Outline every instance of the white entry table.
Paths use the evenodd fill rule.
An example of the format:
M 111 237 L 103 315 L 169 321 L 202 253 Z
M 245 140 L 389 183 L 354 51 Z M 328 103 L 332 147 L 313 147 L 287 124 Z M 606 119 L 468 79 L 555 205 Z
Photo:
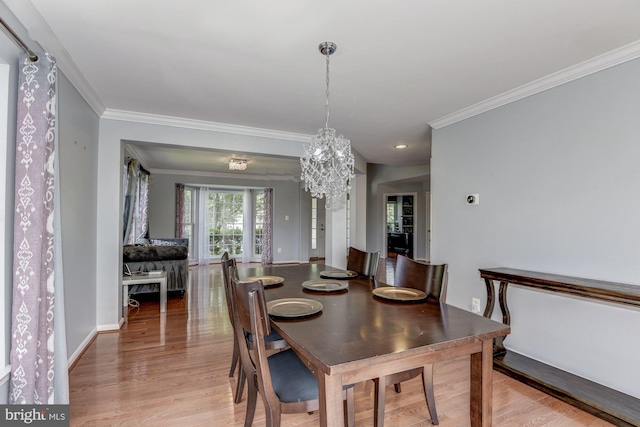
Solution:
M 159 274 L 151 274 L 147 273 L 128 276 L 124 276 L 122 279 L 123 294 L 122 298 L 123 304 L 123 314 L 126 314 L 126 309 L 128 306 L 129 297 L 128 296 L 128 286 L 133 285 L 137 285 L 159 283 L 160 285 L 160 312 L 166 312 L 167 296 L 167 273 L 163 271 Z

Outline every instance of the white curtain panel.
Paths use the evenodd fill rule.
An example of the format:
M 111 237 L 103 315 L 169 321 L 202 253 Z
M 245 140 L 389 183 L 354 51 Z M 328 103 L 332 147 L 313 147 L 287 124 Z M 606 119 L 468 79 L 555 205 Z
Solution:
M 55 296 L 54 317 L 55 321 L 54 334 L 54 404 L 69 404 L 69 373 L 67 348 L 65 310 L 63 261 L 62 242 L 61 212 L 63 208 L 60 202 L 60 186 L 55 184 L 54 191 L 54 205 L 60 207 L 54 211 L 54 252 L 56 255 L 54 258 L 54 270 Z M 60 176 L 59 167 L 59 161 L 56 161 L 54 169 L 56 178 Z M 59 146 L 57 142 L 57 131 L 56 133 L 55 157 L 59 159 Z
M 210 260 L 209 237 L 209 214 L 208 210 L 209 202 L 209 190 L 201 187 L 198 191 L 198 225 L 199 229 L 197 233 L 197 249 L 198 265 L 209 265 Z
M 247 263 L 251 262 L 253 247 L 252 242 L 253 233 L 252 232 L 253 228 L 252 219 L 253 219 L 252 212 L 252 191 L 245 188 L 243 198 L 243 234 L 242 257 L 242 262 Z
M 38 62 L 32 62 L 23 54 L 19 64 L 15 182 L 15 196 L 13 290 L 11 324 L 11 372 L 9 396 L 9 404 L 43 404 L 68 403 L 68 380 L 57 376 L 67 376 L 66 346 L 64 331 L 63 284 L 61 266 L 59 217 L 55 208 L 57 181 L 55 167 L 57 126 L 56 119 L 57 69 L 55 60 L 47 55 L 40 55 Z

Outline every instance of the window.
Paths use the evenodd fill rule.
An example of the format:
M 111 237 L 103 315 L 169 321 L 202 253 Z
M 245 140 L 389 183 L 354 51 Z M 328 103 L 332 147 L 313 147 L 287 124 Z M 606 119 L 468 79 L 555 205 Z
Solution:
M 230 256 L 242 255 L 243 251 L 244 197 L 243 192 L 211 192 L 209 195 L 209 205 L 208 209 L 209 221 L 209 255 L 219 257 L 225 252 L 228 252 Z
M 386 221 L 387 231 L 391 232 L 398 231 L 399 226 L 397 217 L 396 212 L 397 208 L 397 204 L 395 200 L 391 201 L 388 201 L 386 207 Z
M 311 249 L 314 250 L 318 249 L 318 199 L 314 197 L 311 200 L 312 205 L 311 206 Z
M 348 250 L 351 245 L 350 241 L 351 235 L 350 236 L 351 230 L 351 198 L 349 193 L 347 193 L 346 214 L 346 247 L 348 252 Z
M 183 201 L 184 205 L 182 223 L 183 236 L 189 238 L 189 258 L 200 263 L 219 258 L 226 252 L 232 257 L 242 258 L 243 262 L 256 261 L 261 261 L 263 252 L 263 235 L 265 212 L 265 195 L 263 189 L 221 189 L 185 187 Z

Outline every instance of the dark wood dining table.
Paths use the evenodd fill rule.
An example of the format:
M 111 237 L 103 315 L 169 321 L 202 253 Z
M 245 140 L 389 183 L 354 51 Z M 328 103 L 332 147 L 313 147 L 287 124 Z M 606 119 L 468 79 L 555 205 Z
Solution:
M 509 326 L 447 304 L 429 301 L 415 302 L 399 302 L 382 299 L 372 293 L 374 288 L 388 285 L 363 277 L 348 280 L 348 288 L 340 292 L 311 292 L 301 286 L 304 281 L 320 279 L 320 271 L 334 269 L 322 264 L 312 263 L 255 267 L 239 269 L 240 280 L 249 276 L 278 276 L 284 278 L 283 284 L 265 287 L 267 301 L 286 298 L 306 298 L 320 302 L 323 306 L 320 312 L 309 317 L 286 319 L 272 317 L 271 323 L 316 376 L 319 384 L 320 426 L 344 427 L 342 385 L 352 384 L 470 354 L 470 426 L 485 427 L 492 425 L 492 393 L 493 339 L 510 333 Z

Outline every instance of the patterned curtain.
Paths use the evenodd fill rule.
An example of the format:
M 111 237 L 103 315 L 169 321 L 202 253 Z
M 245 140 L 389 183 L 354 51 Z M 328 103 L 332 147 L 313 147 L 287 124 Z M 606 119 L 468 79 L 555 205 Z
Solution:
M 148 205 L 150 173 L 143 168 L 136 159 L 125 158 L 125 170 L 123 176 L 123 193 L 124 197 L 123 204 L 123 244 L 135 244 L 141 239 L 148 238 Z
M 149 238 L 149 230 L 148 223 L 149 225 L 148 215 L 149 193 L 150 173 L 141 166 L 140 167 L 138 186 L 138 196 L 136 206 L 138 214 L 136 224 L 136 242 L 142 238 Z
M 185 185 L 178 183 L 176 183 L 175 219 L 175 238 L 184 238 L 184 217 L 185 213 L 184 206 L 184 193 Z
M 62 290 L 59 214 L 54 208 L 55 202 L 60 200 L 56 176 L 57 133 L 56 110 L 57 69 L 55 60 L 47 55 L 41 55 L 37 62 L 30 62 L 24 54 L 20 61 L 17 116 L 15 192 L 13 291 L 11 326 L 11 371 L 9 404 L 43 404 L 68 403 L 68 386 L 66 348 L 64 329 L 64 312 Z
M 272 239 L 272 214 L 273 192 L 273 188 L 264 188 L 264 214 L 263 231 L 262 264 L 273 264 Z

